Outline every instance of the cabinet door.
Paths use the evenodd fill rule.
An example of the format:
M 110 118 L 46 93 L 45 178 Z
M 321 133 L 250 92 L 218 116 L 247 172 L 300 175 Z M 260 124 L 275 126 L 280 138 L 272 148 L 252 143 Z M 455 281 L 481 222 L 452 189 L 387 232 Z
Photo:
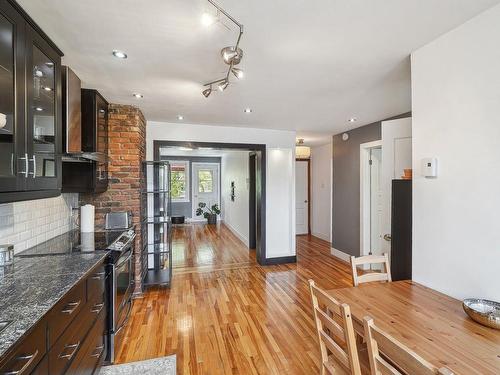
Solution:
M 26 47 L 27 63 L 26 71 L 27 75 L 26 83 L 27 97 L 27 126 L 26 133 L 29 167 L 27 185 L 27 190 L 49 190 L 60 189 L 61 185 L 61 121 L 61 71 L 60 56 L 35 31 L 28 27 Z
M 24 52 L 25 20 L 5 1 L 0 1 L 0 134 L 0 192 L 24 190 L 27 174 L 27 157 L 25 153 L 24 116 Z
M 96 151 L 105 155 L 108 156 L 108 104 L 100 95 L 96 95 Z M 107 160 L 103 162 L 96 162 L 96 172 L 95 176 L 96 180 L 95 185 L 95 192 L 101 192 L 106 191 L 108 186 L 108 162 Z

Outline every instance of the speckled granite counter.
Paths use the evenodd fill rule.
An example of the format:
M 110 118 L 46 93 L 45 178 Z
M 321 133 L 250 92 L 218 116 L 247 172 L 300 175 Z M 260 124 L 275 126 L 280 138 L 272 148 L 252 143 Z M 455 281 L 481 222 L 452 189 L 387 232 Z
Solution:
M 0 357 L 34 325 L 75 285 L 106 257 L 107 252 L 101 251 L 92 253 L 79 253 L 68 255 L 44 256 L 29 258 L 15 258 L 15 264 L 8 268 L 0 268 L 0 321 L 10 321 L 9 325 L 0 332 Z

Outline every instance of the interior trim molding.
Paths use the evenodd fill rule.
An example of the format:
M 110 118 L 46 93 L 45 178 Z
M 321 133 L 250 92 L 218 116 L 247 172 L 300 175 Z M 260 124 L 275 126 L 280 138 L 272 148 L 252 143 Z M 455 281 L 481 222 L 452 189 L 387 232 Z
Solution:
M 267 258 L 266 259 L 264 265 L 274 265 L 290 263 L 296 263 L 297 261 L 296 256 L 283 256 L 285 257 Z
M 224 219 L 220 219 L 220 222 L 224 224 L 238 239 L 244 243 L 244 245 L 248 247 L 249 246 L 249 242 L 247 237 L 246 237 L 240 233 L 230 224 L 225 220 Z
M 331 250 L 331 254 L 336 257 L 346 262 L 350 263 L 350 259 L 351 255 L 339 250 L 332 247 Z
M 311 235 L 315 237 L 319 238 L 325 241 L 330 242 L 330 239 L 328 234 L 316 232 L 312 232 Z

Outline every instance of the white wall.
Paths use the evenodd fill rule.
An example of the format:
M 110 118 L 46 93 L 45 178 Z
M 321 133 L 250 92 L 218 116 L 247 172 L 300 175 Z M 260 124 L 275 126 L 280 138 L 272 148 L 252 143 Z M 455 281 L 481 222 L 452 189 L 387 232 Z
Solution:
M 229 151 L 224 153 L 221 159 L 221 212 L 223 221 L 231 230 L 247 247 L 249 244 L 249 185 L 248 181 L 249 173 L 249 152 L 239 151 Z M 235 197 L 234 201 L 231 200 L 231 182 L 235 183 Z
M 457 298 L 482 297 L 500 301 L 500 293 L 500 122 L 500 6 L 496 6 L 412 54 L 413 165 L 414 171 L 413 194 L 413 277 L 416 281 Z M 438 157 L 438 178 L 426 180 L 421 173 L 421 160 L 426 157 Z
M 294 189 L 295 169 L 295 132 L 263 129 L 217 126 L 154 122 L 150 121 L 147 124 L 147 160 L 153 160 L 153 140 L 206 142 L 239 143 L 254 144 L 266 144 L 266 170 L 266 252 L 267 258 L 290 256 L 295 255 L 295 193 Z
M 78 207 L 78 194 L 72 193 L 70 194 L 63 194 L 57 197 L 27 201 L 8 203 L 0 205 L 0 242 L 3 244 L 13 244 L 15 253 L 18 253 L 26 249 L 37 245 L 50 239 L 66 232 L 71 229 L 71 225 L 70 220 L 72 207 Z
M 311 150 L 311 229 L 312 235 L 323 239 L 327 241 L 331 241 L 331 211 L 332 206 L 331 202 L 332 196 L 331 186 L 332 162 L 332 143 L 314 147 Z

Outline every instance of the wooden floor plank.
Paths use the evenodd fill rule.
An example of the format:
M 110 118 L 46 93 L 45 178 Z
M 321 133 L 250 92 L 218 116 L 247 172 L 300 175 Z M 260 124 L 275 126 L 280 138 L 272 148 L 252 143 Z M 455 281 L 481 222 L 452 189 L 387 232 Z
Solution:
M 262 267 L 255 262 L 255 250 L 250 250 L 222 223 L 216 227 L 203 225 L 188 225 L 176 227 L 173 232 L 174 274 L 171 288 L 150 288 L 142 298 L 136 300 L 117 355 L 117 364 L 173 354 L 177 354 L 178 374 L 205 374 L 209 375 L 226 374 L 309 374 L 318 373 L 319 354 L 310 304 L 310 298 L 307 280 L 311 277 L 321 288 L 330 289 L 351 286 L 350 266 L 330 255 L 330 246 L 328 242 L 309 236 L 297 236 L 297 263 Z

